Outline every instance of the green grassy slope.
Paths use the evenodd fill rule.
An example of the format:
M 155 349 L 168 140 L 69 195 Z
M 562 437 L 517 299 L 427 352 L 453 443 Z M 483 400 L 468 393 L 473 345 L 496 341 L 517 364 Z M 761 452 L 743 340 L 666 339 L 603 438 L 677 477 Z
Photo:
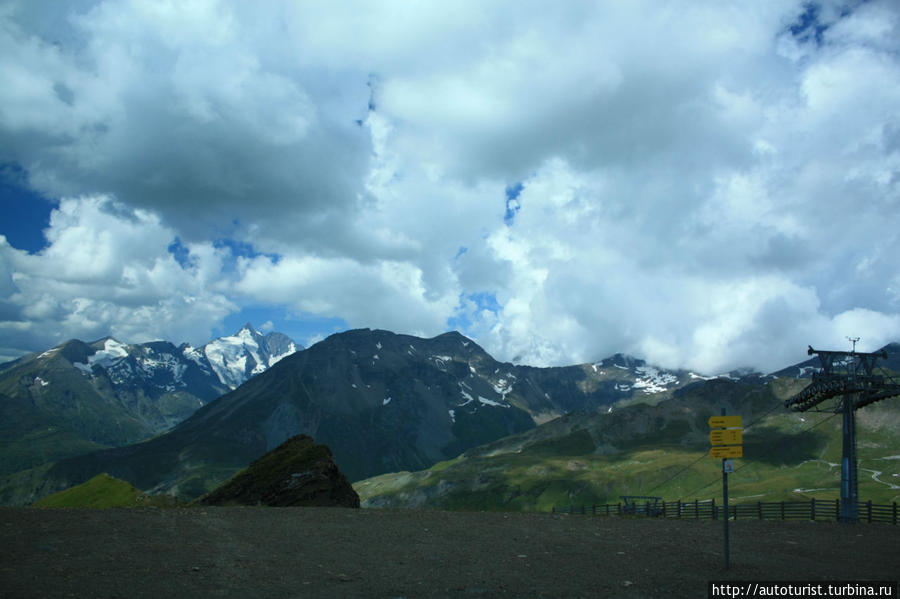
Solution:
M 7 395 L 0 393 L 0 476 L 27 469 L 48 462 L 105 448 L 105 445 L 91 441 L 61 418 L 57 417 L 36 405 L 29 399 Z
M 762 386 L 720 381 L 687 390 L 674 399 L 654 406 L 633 405 L 605 414 L 571 414 L 530 431 L 475 449 L 423 472 L 386 474 L 354 484 L 365 506 L 425 506 L 445 509 L 548 510 L 554 505 L 618 503 L 620 495 L 656 495 L 668 500 L 706 498 L 721 495 L 721 461 L 708 457 L 708 418 L 725 405 L 730 414 L 742 414 L 745 428 L 744 458 L 735 460 L 737 470 L 728 480 L 732 500 L 767 501 L 810 498 L 829 499 L 839 497 L 841 442 L 841 418 L 830 413 L 792 413 L 782 408 L 782 401 L 805 383 L 781 378 Z M 887 400 L 858 411 L 859 497 L 881 503 L 900 500 L 900 400 Z
M 148 496 L 128 483 L 110 476 L 103 472 L 84 483 L 43 498 L 33 504 L 33 507 L 48 508 L 105 508 L 170 505 L 173 501 L 172 497 L 156 496 Z

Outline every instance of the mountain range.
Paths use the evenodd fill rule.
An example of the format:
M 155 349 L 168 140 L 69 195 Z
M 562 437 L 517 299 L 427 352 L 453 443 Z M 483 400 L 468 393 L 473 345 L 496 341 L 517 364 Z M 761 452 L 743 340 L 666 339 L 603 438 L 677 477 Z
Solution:
M 595 363 L 540 369 L 496 361 L 473 341 L 455 332 L 427 339 L 377 330 L 361 329 L 335 334 L 309 348 L 287 355 L 237 388 L 203 405 L 171 430 L 138 444 L 93 451 L 81 446 L 80 454 L 51 460 L 0 478 L 0 503 L 23 504 L 106 472 L 149 492 L 168 492 L 189 500 L 210 491 L 258 457 L 295 435 L 306 434 L 329 446 L 339 467 L 352 482 L 397 472 L 429 472 L 477 457 L 528 455 L 548 451 L 557 455 L 619 455 L 636 444 L 653 443 L 656 428 L 663 439 L 684 447 L 703 443 L 703 414 L 714 412 L 721 391 L 737 410 L 756 401 L 777 402 L 775 388 L 800 387 L 817 365 L 811 360 L 771 375 L 740 371 L 714 377 L 653 367 L 638 359 L 619 354 Z M 897 347 L 891 346 L 890 364 L 898 360 Z M 359 493 L 366 498 L 376 497 L 371 488 Z M 511 450 L 519 438 L 533 440 Z M 486 480 L 482 471 L 473 480 Z M 261 353 L 255 364 L 266 363 Z
M 3 417 L 0 475 L 90 450 L 136 443 L 171 429 L 202 407 L 298 349 L 293 341 L 281 333 L 260 334 L 248 323 L 234 335 L 216 339 L 199 348 L 162 341 L 125 345 L 110 337 L 89 343 L 71 340 L 39 354 L 30 354 L 0 366 L 0 413 Z

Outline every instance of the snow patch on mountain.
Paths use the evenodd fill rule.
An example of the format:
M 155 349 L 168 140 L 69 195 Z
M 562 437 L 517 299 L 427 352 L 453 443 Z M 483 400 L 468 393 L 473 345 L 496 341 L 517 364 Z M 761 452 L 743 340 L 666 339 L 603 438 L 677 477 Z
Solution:
M 292 340 L 285 351 L 279 354 L 274 354 L 269 356 L 268 361 L 268 366 L 270 367 L 284 358 L 298 351 L 298 348 Z
M 111 338 L 105 340 L 103 349 L 98 351 L 87 359 L 90 366 L 98 365 L 105 368 L 109 368 L 128 356 L 128 346 L 119 342 Z
M 200 350 L 196 349 L 189 345 L 186 345 L 182 351 L 182 355 L 187 359 L 192 361 L 198 365 L 205 368 L 206 366 L 203 361 L 203 355 Z
M 463 397 L 463 398 L 467 400 L 463 403 L 457 405 L 459 406 L 456 407 L 461 407 L 465 406 L 474 401 L 474 399 L 471 394 L 467 393 L 465 390 L 461 389 L 460 388 L 460 392 Z
M 641 389 L 646 394 L 651 394 L 666 392 L 669 384 L 678 384 L 678 379 L 675 375 L 661 372 L 655 368 L 648 366 L 639 366 L 634 369 L 638 376 L 632 386 L 636 389 Z
M 510 405 L 494 401 L 487 398 L 481 397 L 483 396 L 478 396 L 478 400 L 481 404 L 490 406 L 499 407 L 510 408 Z
M 97 351 L 89 357 L 86 363 L 78 362 L 74 362 L 73 366 L 87 374 L 92 374 L 92 368 L 96 365 L 108 369 L 115 365 L 128 356 L 128 346 L 117 341 L 111 338 L 107 338 L 104 343 L 103 349 Z
M 504 378 L 500 378 L 493 386 L 494 389 L 497 394 L 501 395 L 504 401 L 506 400 L 506 396 L 511 392 L 513 387 L 511 382 Z

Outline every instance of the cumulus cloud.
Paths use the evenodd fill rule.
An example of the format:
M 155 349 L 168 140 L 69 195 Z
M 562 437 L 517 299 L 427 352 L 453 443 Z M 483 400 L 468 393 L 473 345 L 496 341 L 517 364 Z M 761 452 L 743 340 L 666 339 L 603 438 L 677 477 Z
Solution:
M 347 211 L 354 205 L 367 167 L 368 143 L 366 131 L 353 122 L 365 116 L 368 96 L 365 73 L 356 73 L 333 86 L 282 48 L 284 32 L 278 11 L 260 11 L 242 4 L 218 2 L 166 3 L 133 1 L 121 3 L 98 3 L 57 22 L 57 30 L 36 32 L 32 29 L 42 16 L 9 8 L 0 17 L 0 48 L 5 48 L 4 79 L 15 83 L 4 87 L 0 125 L 10 143 L 0 157 L 26 166 L 36 188 L 55 196 L 109 192 L 133 205 L 157 211 L 190 240 L 223 232 L 248 235 L 251 230 L 283 237 L 322 239 L 306 217 L 327 210 Z M 56 13 L 60 7 L 51 4 L 43 9 Z
M 223 266 L 231 258 L 226 251 L 214 249 L 210 244 L 192 244 L 187 247 L 187 262 L 181 266 L 169 250 L 176 237 L 155 215 L 126 207 L 106 195 L 64 199 L 53 213 L 46 235 L 50 246 L 35 255 L 11 247 L 3 237 L 0 246 L 5 313 L 0 325 L 0 330 L 10 347 L 33 349 L 50 347 L 71 338 L 92 340 L 109 335 L 131 342 L 161 339 L 202 343 L 209 339 L 210 332 L 223 317 L 235 309 L 235 305 L 221 292 Z
M 0 92 L 0 161 L 22 165 L 36 191 L 65 199 L 53 215 L 45 250 L 33 256 L 5 245 L 0 252 L 0 318 L 9 347 L 24 347 L 57 334 L 198 337 L 245 302 L 365 326 L 433 336 L 456 323 L 498 357 L 538 364 L 572 363 L 627 350 L 664 365 L 712 372 L 747 365 L 767 370 L 804 357 L 805 345 L 839 346 L 847 335 L 863 336 L 866 349 L 900 337 L 900 282 L 896 269 L 900 201 L 900 13 L 894 3 L 783 2 L 662 4 L 648 1 L 617 3 L 454 2 L 449 4 L 272 2 L 263 6 L 211 0 L 177 4 L 132 0 L 116 3 L 9 2 L 0 12 L 0 69 L 7 84 Z M 167 251 L 177 237 L 186 257 Z

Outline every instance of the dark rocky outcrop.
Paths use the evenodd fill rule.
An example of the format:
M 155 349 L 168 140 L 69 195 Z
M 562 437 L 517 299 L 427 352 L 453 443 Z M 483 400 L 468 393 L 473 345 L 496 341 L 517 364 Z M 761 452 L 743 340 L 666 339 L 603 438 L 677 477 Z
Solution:
M 335 463 L 330 449 L 325 444 L 315 444 L 313 439 L 306 435 L 296 435 L 253 462 L 249 467 L 241 471 L 225 484 L 203 497 L 197 502 L 207 505 L 319 506 L 360 507 L 359 497 Z

